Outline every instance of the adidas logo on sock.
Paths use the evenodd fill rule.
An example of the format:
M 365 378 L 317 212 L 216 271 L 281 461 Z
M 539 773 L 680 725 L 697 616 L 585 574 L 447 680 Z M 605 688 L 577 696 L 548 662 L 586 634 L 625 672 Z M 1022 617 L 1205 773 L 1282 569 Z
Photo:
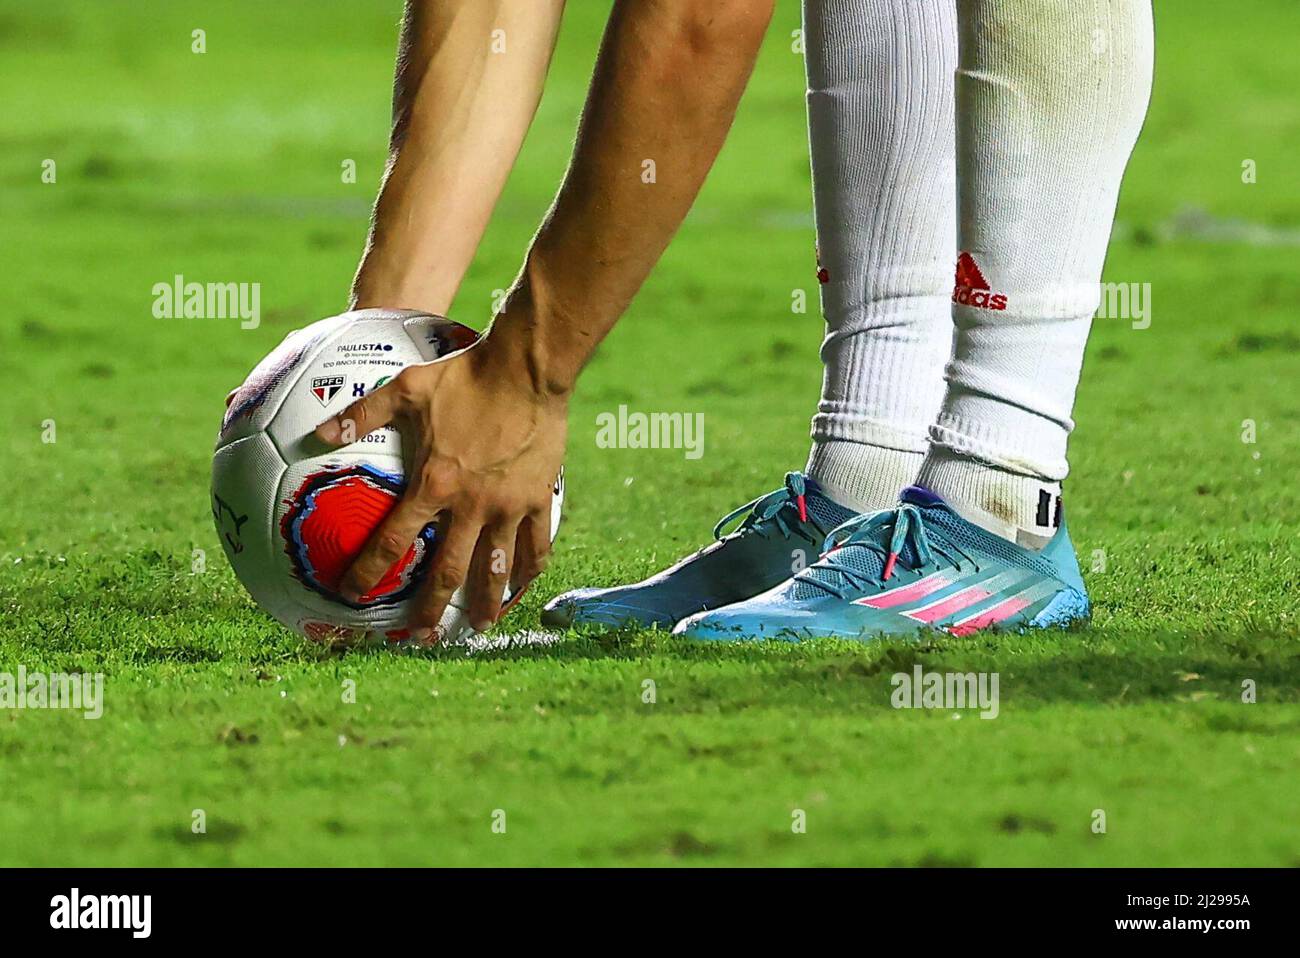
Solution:
M 1001 293 L 993 293 L 990 286 L 970 253 L 962 252 L 957 260 L 955 286 L 952 299 L 954 303 L 990 310 L 1000 311 L 1007 309 L 1007 296 Z

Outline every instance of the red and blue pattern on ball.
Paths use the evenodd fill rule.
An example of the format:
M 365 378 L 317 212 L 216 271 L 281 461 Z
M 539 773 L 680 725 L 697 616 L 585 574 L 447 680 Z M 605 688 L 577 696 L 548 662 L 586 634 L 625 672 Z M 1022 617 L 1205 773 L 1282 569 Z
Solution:
M 343 574 L 375 530 L 399 500 L 406 484 L 402 475 L 387 472 L 367 463 L 338 467 L 329 466 L 306 477 L 288 501 L 289 507 L 281 521 L 281 530 L 295 575 L 305 586 L 332 600 L 356 609 L 395 605 L 410 597 L 424 577 L 434 550 L 436 532 L 433 524 L 427 525 L 407 552 L 357 604 L 345 601 L 337 590 Z

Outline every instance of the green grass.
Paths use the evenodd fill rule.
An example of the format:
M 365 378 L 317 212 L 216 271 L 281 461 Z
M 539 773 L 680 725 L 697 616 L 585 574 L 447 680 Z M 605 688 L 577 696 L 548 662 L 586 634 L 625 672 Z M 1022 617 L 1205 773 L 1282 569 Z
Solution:
M 1300 865 L 1300 650 L 1297 617 L 1300 438 L 1295 335 L 1300 69 L 1291 51 L 1300 11 L 1290 0 L 1227 6 L 1207 0 L 1158 0 L 1159 59 L 1155 104 L 1125 188 L 1107 279 L 1153 284 L 1154 322 L 1144 331 L 1112 319 L 1095 326 L 1077 411 L 1068 507 L 1097 614 L 1081 632 L 909 643 L 701 647 L 650 634 L 568 639 L 549 647 L 328 655 L 281 630 L 252 607 L 220 555 L 207 506 L 208 462 L 225 392 L 290 329 L 341 309 L 383 158 L 397 3 L 24 3 L 0 1 L 0 170 L 7 302 L 0 320 L 0 593 L 0 669 L 104 671 L 106 708 L 98 722 L 64 711 L 0 711 L 0 865 L 761 864 Z M 572 408 L 567 522 L 549 575 L 504 627 L 533 629 L 542 599 L 567 587 L 640 578 L 701 543 L 715 518 L 802 464 L 820 377 L 818 316 L 790 313 L 792 290 L 815 291 L 800 59 L 789 50 L 798 8 L 783 3 L 733 134 L 692 216 L 630 313 L 593 362 Z M 566 158 L 605 5 L 573 2 L 536 126 L 455 312 L 481 326 L 547 203 Z M 150 287 L 178 272 L 190 279 L 262 282 L 263 325 L 152 318 Z M 889 676 L 912 667 L 1000 672 L 1001 715 L 891 709 Z M 618 406 L 706 412 L 705 455 L 596 448 L 596 415 Z M 1187 210 L 1269 228 L 1271 244 L 1175 229 Z M 206 29 L 208 53 L 190 53 L 192 29 Z M 356 160 L 358 183 L 340 182 L 340 163 Z M 1257 161 L 1258 184 L 1241 183 L 1243 160 Z M 57 161 L 57 184 L 40 182 L 44 159 Z M 191 833 L 193 810 L 206 812 L 207 834 Z M 1258 703 L 1241 703 L 1242 681 L 1256 683 Z M 791 832 L 793 810 L 807 812 L 806 834 Z M 1091 831 L 1094 809 L 1106 811 L 1106 834 Z M 1257 423 L 1257 443 L 1240 440 L 1245 419 Z M 491 830 L 494 809 L 506 810 L 506 833 Z M 206 550 L 207 571 L 193 573 L 194 549 Z M 41 442 L 44 421 L 55 420 L 57 442 Z

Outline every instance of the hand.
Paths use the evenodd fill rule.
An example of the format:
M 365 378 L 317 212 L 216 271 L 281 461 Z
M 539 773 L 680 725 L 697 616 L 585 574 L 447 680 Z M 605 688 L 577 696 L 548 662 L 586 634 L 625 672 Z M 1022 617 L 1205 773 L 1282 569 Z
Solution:
M 507 585 L 519 592 L 543 571 L 550 549 L 552 489 L 563 459 L 567 427 L 567 393 L 548 392 L 530 375 L 527 365 L 497 346 L 490 334 L 466 349 L 446 358 L 406 368 L 390 382 L 316 428 L 316 436 L 332 446 L 353 442 L 384 425 L 396 424 L 413 454 L 405 495 L 376 530 L 340 582 L 340 593 L 351 602 L 371 589 L 405 553 L 424 527 L 438 516 L 443 520 L 428 578 L 414 601 L 408 626 L 415 641 L 437 641 L 436 628 L 455 590 L 468 581 L 470 625 L 481 632 L 498 619 Z

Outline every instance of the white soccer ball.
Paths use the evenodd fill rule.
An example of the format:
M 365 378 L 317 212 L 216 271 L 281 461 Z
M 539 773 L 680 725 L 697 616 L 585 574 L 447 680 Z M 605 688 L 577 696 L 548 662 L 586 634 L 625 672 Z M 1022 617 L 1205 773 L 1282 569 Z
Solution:
M 347 643 L 380 636 L 394 642 L 407 638 L 408 603 L 421 585 L 439 538 L 432 522 L 382 581 L 356 604 L 346 602 L 336 591 L 341 575 L 403 492 L 407 467 L 398 430 L 386 426 L 348 446 L 331 450 L 313 436 L 317 425 L 392 378 L 406 366 L 438 359 L 471 345 L 478 336 L 472 329 L 444 318 L 403 311 L 368 309 L 340 314 L 294 332 L 261 361 L 229 399 L 213 458 L 212 509 L 218 535 L 238 578 L 261 607 L 284 625 L 310 638 L 331 643 Z M 440 624 L 444 642 L 459 640 L 470 633 L 463 589 L 456 592 Z M 562 471 L 552 492 L 551 539 L 558 530 L 564 492 Z

